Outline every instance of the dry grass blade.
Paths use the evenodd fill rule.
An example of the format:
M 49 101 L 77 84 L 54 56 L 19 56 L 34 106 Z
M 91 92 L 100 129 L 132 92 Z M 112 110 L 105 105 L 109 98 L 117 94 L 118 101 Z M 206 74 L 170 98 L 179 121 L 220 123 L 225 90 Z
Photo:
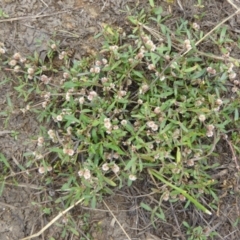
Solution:
M 50 226 L 51 226 L 59 219 L 65 214 L 69 211 L 74 207 L 79 204 L 85 199 L 83 198 L 77 201 L 77 202 L 73 204 L 68 208 L 62 212 L 61 212 L 44 227 L 38 232 L 37 233 L 22 239 L 20 240 L 27 240 L 37 237 L 47 230 Z
M 55 13 L 47 14 L 37 15 L 31 16 L 27 16 L 19 17 L 11 18 L 0 20 L 0 23 L 5 22 L 10 22 L 23 20 L 32 19 L 40 18 L 45 17 L 51 17 L 51 16 L 60 14 L 68 12 L 68 10 L 63 10 L 65 11 L 60 11 Z
M 238 10 L 239 10 L 238 6 L 235 5 L 231 0 L 227 0 L 228 2 L 229 3 L 235 8 Z
M 223 20 L 218 24 L 210 31 L 206 34 L 197 42 L 196 42 L 195 46 L 197 46 L 205 39 L 209 36 L 217 29 L 223 24 L 229 20 L 240 12 L 240 9 L 238 8 L 239 9 L 232 14 Z M 183 56 L 188 53 L 191 49 L 190 49 L 186 51 L 185 51 L 182 56 Z
M 124 233 L 126 235 L 127 239 L 131 240 L 131 239 L 125 230 L 117 219 L 116 217 L 108 206 L 104 200 L 103 202 L 104 204 L 111 214 L 121 229 Z

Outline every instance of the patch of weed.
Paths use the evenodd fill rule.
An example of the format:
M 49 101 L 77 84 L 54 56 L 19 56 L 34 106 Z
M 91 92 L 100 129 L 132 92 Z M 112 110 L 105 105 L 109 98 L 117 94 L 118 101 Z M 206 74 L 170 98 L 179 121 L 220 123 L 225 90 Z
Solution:
M 238 129 L 239 119 L 239 82 L 235 68 L 239 66 L 239 61 L 230 57 L 231 47 L 234 43 L 228 35 L 225 27 L 221 28 L 209 39 L 223 53 L 220 57 L 207 53 L 203 53 L 197 50 L 196 44 L 204 35 L 197 23 L 180 20 L 176 23 L 175 33 L 164 24 L 166 17 L 162 17 L 162 10 L 151 1 L 152 11 L 147 13 L 143 11 L 136 16 L 129 16 L 129 20 L 132 24 L 132 34 L 126 34 L 117 30 L 110 26 L 105 26 L 104 31 L 100 34 L 105 40 L 98 56 L 85 57 L 81 60 L 71 60 L 66 51 L 60 51 L 57 43 L 52 42 L 49 47 L 47 62 L 40 61 L 37 55 L 26 59 L 16 52 L 8 62 L 18 82 L 15 89 L 26 102 L 26 107 L 22 112 L 31 111 L 36 113 L 42 126 L 40 136 L 36 137 L 37 149 L 28 159 L 28 167 L 37 167 L 47 186 L 53 183 L 59 187 L 59 192 L 64 193 L 55 203 L 63 202 L 66 208 L 81 198 L 93 208 L 105 193 L 111 194 L 115 188 L 120 188 L 126 185 L 131 186 L 132 182 L 148 173 L 157 183 L 158 191 L 161 195 L 160 201 L 182 201 L 187 209 L 190 203 L 209 215 L 216 207 L 217 198 L 214 187 L 216 183 L 209 174 L 209 170 L 215 168 L 219 163 L 209 164 L 209 156 L 214 154 L 215 147 L 221 139 L 231 138 L 234 151 L 239 152 L 239 140 L 233 129 Z M 204 206 L 201 200 L 205 196 L 212 196 L 213 201 Z M 164 219 L 164 214 L 159 207 L 153 216 Z M 62 61 L 60 69 L 54 66 L 55 57 Z M 143 202 L 142 206 L 149 211 L 154 210 Z M 193 229 L 193 235 L 202 231 L 201 229 Z

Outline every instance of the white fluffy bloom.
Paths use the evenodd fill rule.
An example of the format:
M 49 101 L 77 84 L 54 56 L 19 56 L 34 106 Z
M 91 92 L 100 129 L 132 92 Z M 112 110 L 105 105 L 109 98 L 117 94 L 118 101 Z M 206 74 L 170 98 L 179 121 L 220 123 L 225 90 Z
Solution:
M 102 170 L 104 171 L 108 171 L 109 169 L 108 163 L 104 163 L 102 166 Z
M 134 175 L 132 174 L 131 174 L 129 176 L 129 180 L 134 181 L 138 178 Z

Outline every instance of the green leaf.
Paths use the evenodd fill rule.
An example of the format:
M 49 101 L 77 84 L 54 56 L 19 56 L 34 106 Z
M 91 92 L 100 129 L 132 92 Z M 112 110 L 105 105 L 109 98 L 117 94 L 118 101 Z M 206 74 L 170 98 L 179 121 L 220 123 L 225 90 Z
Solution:
M 176 161 L 178 163 L 182 162 L 181 161 L 181 152 L 179 147 L 177 147 Z
M 154 5 L 154 0 L 149 0 L 149 3 L 152 8 L 154 8 L 155 4 Z
M 121 148 L 111 143 L 105 143 L 102 145 L 106 148 L 108 148 L 114 150 L 118 153 L 122 155 L 126 155 L 125 154 L 121 149 Z
M 133 156 L 132 158 L 127 164 L 124 169 L 125 170 L 127 170 L 131 168 L 131 167 L 135 167 L 136 165 L 137 156 Z
M 187 73 L 195 71 L 199 66 L 200 65 L 196 65 L 194 66 L 189 68 L 183 69 L 183 72 Z
M 109 185 L 114 187 L 117 186 L 115 182 L 114 182 L 108 178 L 107 177 L 103 177 L 104 179 Z
M 111 71 L 118 67 L 122 62 L 120 59 L 119 61 L 115 62 L 111 67 Z
M 195 199 L 191 196 L 185 191 L 182 189 L 178 187 L 177 187 L 171 183 L 166 180 L 165 179 L 164 177 L 160 176 L 160 175 L 157 171 L 152 169 L 148 169 L 149 173 L 154 176 L 161 181 L 172 188 L 176 190 L 183 195 L 199 209 L 203 211 L 203 212 L 207 214 L 212 215 L 212 213 L 200 203 Z
M 10 166 L 7 160 L 3 154 L 1 152 L 0 154 L 0 161 L 4 163 L 4 165 L 8 168 L 10 168 Z
M 91 133 L 93 141 L 96 143 L 98 142 L 98 136 L 97 135 L 96 128 L 93 128 Z
M 138 23 L 137 19 L 135 18 L 137 17 L 130 16 L 129 15 L 128 20 L 135 25 L 139 24 Z
M 74 235 L 79 236 L 79 235 L 78 231 L 74 228 L 73 227 L 69 227 L 69 229 Z
M 164 220 L 165 222 L 166 218 L 165 220 L 165 215 L 161 208 L 159 209 L 160 213 L 157 212 L 155 213 L 158 218 Z
M 5 183 L 5 181 L 4 181 L 0 183 L 0 197 L 2 194 L 4 189 Z
M 80 123 L 80 121 L 78 119 L 71 115 L 66 115 L 65 114 L 64 119 L 70 122 L 71 123 Z
M 239 118 L 239 109 L 237 107 L 234 111 L 234 121 L 237 121 Z
M 136 76 L 137 76 L 143 80 L 145 79 L 145 78 L 141 72 L 133 70 L 132 73 Z
M 152 208 L 148 205 L 142 202 L 141 201 L 140 205 L 142 208 L 148 211 L 152 211 Z
M 96 196 L 94 195 L 91 200 L 91 208 L 95 209 L 96 208 L 96 204 L 97 200 L 96 201 Z

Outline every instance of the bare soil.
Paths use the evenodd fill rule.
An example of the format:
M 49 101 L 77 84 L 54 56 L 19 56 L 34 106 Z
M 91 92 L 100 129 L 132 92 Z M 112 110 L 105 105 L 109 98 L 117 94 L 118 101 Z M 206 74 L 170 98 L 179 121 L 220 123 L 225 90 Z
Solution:
M 203 226 L 207 234 L 215 230 L 218 234 L 214 239 L 220 239 L 233 240 L 240 239 L 240 227 L 236 220 L 240 218 L 239 187 L 239 177 L 227 143 L 223 141 L 216 150 L 220 157 L 212 157 L 210 161 L 219 163 L 220 167 L 210 174 L 218 181 L 218 195 L 220 202 L 217 211 L 210 217 L 198 213 L 193 207 L 183 211 L 184 203 L 164 203 L 162 207 L 165 212 L 167 223 L 159 219 L 155 224 L 155 228 L 151 223 L 151 217 L 150 213 L 140 208 L 140 203 L 156 204 L 154 198 L 149 195 L 151 184 L 144 176 L 130 188 L 125 188 L 115 192 L 114 196 L 107 197 L 94 210 L 81 206 L 77 206 L 69 213 L 73 219 L 74 227 L 79 234 L 79 238 L 69 233 L 65 237 L 61 237 L 63 227 L 55 225 L 35 239 L 49 239 L 53 237 L 57 239 L 79 239 L 90 233 L 95 240 L 123 240 L 128 239 L 119 226 L 118 221 L 131 239 L 146 239 L 150 240 L 165 239 L 187 239 L 186 229 L 181 223 L 186 220 L 192 227 Z M 121 27 L 127 32 L 129 27 L 125 19 L 126 15 L 122 10 L 127 4 L 132 7 L 140 9 L 148 6 L 148 0 L 133 1 L 129 0 L 70 0 L 66 1 L 56 0 L 52 1 L 26 0 L 19 1 L 9 0 L 0 0 L 0 7 L 14 20 L 0 21 L 0 42 L 4 42 L 9 54 L 16 52 L 20 52 L 26 56 L 38 52 L 43 59 L 46 57 L 47 45 L 51 39 L 60 41 L 60 45 L 63 49 L 67 48 L 74 49 L 74 57 L 79 59 L 83 56 L 97 52 L 101 43 L 92 37 L 102 30 L 103 23 Z M 11 168 L 11 172 L 5 182 L 4 190 L 0 198 L 0 240 L 17 240 L 30 235 L 38 231 L 50 221 L 57 213 L 43 214 L 42 208 L 50 203 L 46 202 L 47 196 L 51 194 L 51 189 L 41 190 L 41 177 L 34 168 L 29 172 L 20 169 L 25 162 L 24 153 L 34 151 L 35 147 L 34 137 L 38 134 L 39 128 L 36 116 L 29 112 L 25 114 L 20 110 L 27 104 L 17 96 L 13 85 L 5 84 L 4 80 L 12 76 L 6 72 L 0 72 L 0 151 L 9 161 Z M 201 27 L 205 32 L 209 31 L 226 17 L 237 11 L 226 1 L 213 1 L 208 0 L 203 1 L 204 7 L 201 11 L 206 13 L 199 23 Z M 154 1 L 163 7 L 167 13 L 171 12 L 172 16 L 168 21 L 168 26 L 174 29 L 174 23 L 180 17 L 192 22 L 195 14 L 199 14 L 200 9 L 195 7 L 196 1 L 179 1 L 173 5 L 169 5 L 164 1 Z M 237 15 L 225 23 L 234 39 L 239 40 L 240 24 L 240 15 Z M 206 41 L 200 47 L 202 51 L 210 51 L 218 56 L 218 49 L 212 49 Z M 240 59 L 240 53 L 234 52 L 234 57 Z M 4 164 L 0 162 L 0 168 L 4 170 Z M 235 1 L 239 8 L 240 3 Z M 207 198 L 201 201 L 208 202 Z M 59 223 L 64 223 L 62 218 Z M 87 216 L 87 224 L 84 220 Z

